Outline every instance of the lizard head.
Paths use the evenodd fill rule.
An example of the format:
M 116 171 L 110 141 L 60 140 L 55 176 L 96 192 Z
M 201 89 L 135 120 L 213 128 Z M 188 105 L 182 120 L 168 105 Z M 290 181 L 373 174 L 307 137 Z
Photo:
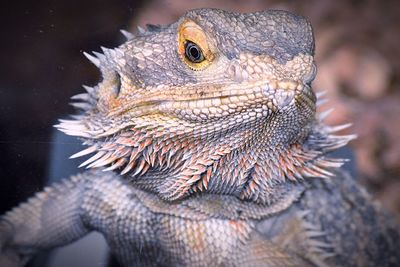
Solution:
M 72 97 L 80 102 L 74 104 L 85 111 L 73 120 L 62 120 L 57 127 L 67 134 L 82 137 L 89 148 L 77 153 L 75 157 L 95 153 L 84 165 L 90 168 L 107 166 L 106 170 L 118 170 L 135 184 L 156 192 L 165 199 L 174 200 L 198 192 L 234 194 L 241 198 L 264 203 L 270 201 L 272 189 L 286 183 L 296 183 L 306 177 L 332 175 L 327 169 L 340 166 L 341 162 L 324 158 L 325 153 L 344 145 L 353 137 L 338 137 L 331 134 L 335 129 L 323 125 L 316 114 L 316 97 L 311 88 L 311 83 L 316 74 L 314 59 L 314 39 L 310 23 L 303 18 L 284 11 L 268 11 L 242 14 L 213 9 L 201 9 L 188 12 L 175 23 L 167 26 L 151 26 L 135 35 L 128 34 L 128 41 L 114 49 L 103 49 L 103 54 L 86 55 L 101 71 L 103 79 L 96 87 L 86 87 L 88 93 Z

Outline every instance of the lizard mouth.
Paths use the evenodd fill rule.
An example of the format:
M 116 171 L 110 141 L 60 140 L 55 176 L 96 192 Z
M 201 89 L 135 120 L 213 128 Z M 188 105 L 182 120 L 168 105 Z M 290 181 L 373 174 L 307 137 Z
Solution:
M 264 117 L 274 112 L 276 112 L 294 103 L 295 98 L 308 98 L 307 101 L 311 107 L 314 101 L 310 88 L 305 85 L 294 83 L 283 82 L 280 84 L 263 81 L 259 81 L 246 84 L 236 84 L 218 87 L 208 88 L 204 88 L 177 87 L 168 89 L 167 96 L 163 88 L 150 92 L 146 95 L 127 97 L 124 103 L 107 114 L 107 118 L 117 118 L 125 116 L 135 118 L 146 116 L 165 116 L 192 123 L 205 123 L 212 122 L 239 114 L 246 116 L 247 113 L 258 118 Z
M 276 84 L 260 81 L 252 84 L 231 88 L 227 87 L 222 91 L 208 92 L 207 96 L 198 93 L 199 89 L 187 90 L 186 94 L 182 94 L 182 88 L 175 88 L 171 90 L 167 99 L 164 94 L 150 94 L 146 96 L 137 97 L 138 100 L 127 98 L 126 103 L 120 105 L 121 109 L 117 108 L 103 115 L 99 113 L 93 114 L 93 108 L 96 104 L 99 88 L 94 89 L 86 86 L 88 91 L 83 102 L 77 103 L 81 109 L 83 104 L 87 112 L 77 120 L 60 120 L 60 124 L 55 126 L 66 134 L 95 140 L 99 140 L 116 134 L 136 125 L 144 124 L 150 127 L 171 127 L 162 124 L 164 120 L 169 118 L 179 122 L 180 127 L 192 128 L 198 124 L 203 125 L 211 125 L 217 123 L 231 125 L 227 128 L 236 127 L 240 124 L 251 124 L 258 120 L 262 120 L 273 114 L 286 109 L 297 101 L 302 101 L 310 110 L 314 105 L 314 96 L 309 87 L 297 85 L 296 90 L 288 89 L 288 87 L 276 88 Z M 121 83 L 119 75 L 113 75 L 112 94 L 120 92 Z M 104 123 L 104 119 L 110 121 L 120 119 L 113 123 Z M 74 99 L 83 98 L 78 95 Z M 133 122 L 130 118 L 136 118 Z

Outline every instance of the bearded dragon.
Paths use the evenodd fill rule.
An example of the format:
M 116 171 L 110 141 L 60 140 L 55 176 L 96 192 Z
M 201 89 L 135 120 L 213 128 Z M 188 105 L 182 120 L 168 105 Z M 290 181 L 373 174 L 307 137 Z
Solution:
M 85 54 L 101 71 L 102 81 L 94 87 L 85 87 L 87 92 L 72 97 L 80 112 L 69 120 L 61 120 L 56 127 L 65 133 L 79 138 L 89 147 L 71 157 L 92 156 L 80 165 L 90 169 L 49 187 L 0 218 L 0 266 L 23 266 L 35 253 L 70 243 L 93 231 L 98 231 L 104 236 L 113 254 L 123 266 L 390 266 L 400 263 L 398 236 L 395 226 L 354 179 L 339 169 L 344 160 L 329 157 L 328 153 L 346 144 L 356 136 L 335 133 L 350 125 L 328 126 L 323 122 L 328 113 L 317 113 L 316 108 L 322 97 L 313 91 L 311 84 L 316 74 L 313 33 L 310 23 L 302 17 L 283 11 L 267 11 L 242 14 L 213 9 L 200 9 L 187 12 L 175 23 L 165 26 L 151 25 L 135 34 L 124 32 L 128 40 L 115 49 L 103 48 L 103 53 Z

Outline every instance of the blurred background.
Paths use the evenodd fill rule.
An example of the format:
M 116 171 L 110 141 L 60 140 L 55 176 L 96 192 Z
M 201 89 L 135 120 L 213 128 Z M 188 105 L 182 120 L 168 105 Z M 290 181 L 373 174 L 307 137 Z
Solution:
M 354 126 L 347 133 L 357 133 L 359 138 L 350 144 L 356 159 L 352 164 L 356 166 L 359 179 L 385 206 L 396 214 L 400 214 L 400 6 L 397 0 L 380 1 L 376 0 L 329 1 L 325 0 L 281 1 L 217 1 L 163 1 L 159 0 L 145 1 L 124 0 L 104 1 L 72 1 L 50 0 L 34 1 L 20 0 L 3 4 L 0 13 L 1 27 L 0 59 L 0 215 L 4 212 L 41 189 L 45 184 L 50 173 L 51 151 L 55 144 L 59 147 L 79 151 L 77 141 L 56 141 L 53 126 L 58 119 L 74 112 L 68 104 L 70 96 L 83 92 L 80 84 L 95 85 L 99 78 L 99 71 L 83 56 L 82 51 L 100 51 L 100 46 L 115 47 L 124 41 L 119 29 L 125 29 L 135 32 L 136 25 L 155 24 L 167 24 L 173 22 L 188 9 L 203 7 L 216 7 L 239 12 L 247 12 L 268 9 L 282 9 L 292 11 L 308 18 L 314 27 L 316 40 L 316 59 L 318 67 L 318 74 L 313 86 L 318 91 L 326 91 L 330 101 L 322 109 L 335 108 L 328 121 L 332 124 L 353 122 Z

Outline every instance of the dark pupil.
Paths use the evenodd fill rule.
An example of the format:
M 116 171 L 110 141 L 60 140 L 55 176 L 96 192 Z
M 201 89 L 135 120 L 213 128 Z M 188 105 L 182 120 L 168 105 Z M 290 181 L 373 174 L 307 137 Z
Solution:
M 201 49 L 194 43 L 189 41 L 185 43 L 185 54 L 186 56 L 191 62 L 198 63 L 204 60 L 203 55 Z
M 189 52 L 192 57 L 196 59 L 198 59 L 200 54 L 197 48 L 195 47 L 190 47 L 190 51 Z

